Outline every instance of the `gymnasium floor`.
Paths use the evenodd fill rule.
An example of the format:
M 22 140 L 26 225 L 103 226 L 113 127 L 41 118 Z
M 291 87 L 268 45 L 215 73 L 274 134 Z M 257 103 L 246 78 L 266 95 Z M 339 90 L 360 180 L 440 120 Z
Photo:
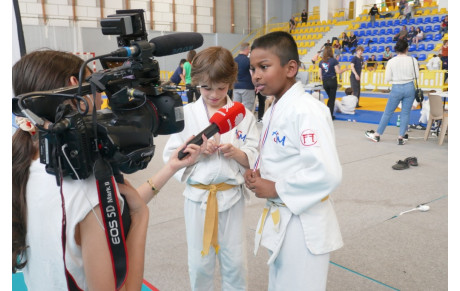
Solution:
M 425 142 L 422 130 L 411 130 L 407 144 L 403 146 L 397 145 L 398 127 L 389 126 L 378 144 L 365 138 L 364 130 L 375 129 L 386 102 L 385 94 L 363 93 L 362 107 L 354 117 L 338 117 L 334 122 L 337 148 L 342 165 L 343 177 L 341 185 L 331 194 L 339 221 L 345 246 L 331 254 L 327 291 L 358 290 L 447 290 L 448 266 L 448 138 L 441 147 L 433 135 Z M 190 290 L 188 278 L 187 255 L 182 193 L 184 185 L 172 179 L 149 205 L 150 211 L 144 278 L 151 290 Z M 265 201 L 252 196 L 246 207 L 246 233 L 249 291 L 267 290 L 268 275 L 267 254 L 262 247 L 257 256 L 253 256 L 255 228 Z M 153 159 L 146 170 L 125 177 L 136 187 L 141 184 L 163 165 L 161 155 L 168 136 L 157 136 L 155 140 L 157 150 Z M 390 167 L 397 161 L 413 156 L 417 157 L 419 166 L 399 171 L 394 170 Z M 429 205 L 430 211 L 414 211 L 399 215 L 405 211 L 410 210 L 421 204 Z M 220 290 L 219 273 L 217 272 L 215 282 L 216 290 Z M 418 121 L 419 112 L 413 111 L 411 115 Z

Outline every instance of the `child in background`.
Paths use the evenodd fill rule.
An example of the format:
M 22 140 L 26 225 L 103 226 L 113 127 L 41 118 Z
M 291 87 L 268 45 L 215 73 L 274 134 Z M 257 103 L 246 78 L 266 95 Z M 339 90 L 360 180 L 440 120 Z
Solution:
M 342 171 L 336 148 L 332 119 L 328 107 L 305 93 L 303 85 L 295 80 L 300 61 L 295 41 L 291 35 L 285 32 L 279 31 L 264 35 L 253 42 L 250 59 L 252 80 L 256 88 L 264 95 L 274 95 L 275 100 L 264 116 L 259 158 L 253 168 L 245 172 L 246 186 L 260 198 L 266 198 L 267 202 L 256 229 L 255 238 L 255 254 L 260 243 L 269 250 L 269 290 L 326 290 L 326 286 L 330 252 L 339 248 L 343 245 L 338 223 L 330 197 L 334 189 L 341 183 Z
M 345 89 L 345 94 L 346 94 L 342 99 L 342 100 L 335 103 L 336 107 L 335 108 L 336 112 L 342 113 L 345 114 L 355 114 L 355 110 L 358 99 L 356 96 L 352 95 L 354 91 L 350 87 Z
M 235 129 L 222 135 L 217 134 L 208 140 L 207 149 L 200 155 L 198 162 L 176 173 L 175 177 L 186 184 L 183 195 L 185 196 L 184 213 L 188 251 L 188 261 L 191 290 L 213 290 L 216 259 L 218 257 L 222 282 L 222 290 L 247 290 L 247 265 L 244 220 L 244 197 L 249 197 L 244 184 L 244 172 L 253 164 L 258 153 L 257 149 L 259 136 L 254 115 L 246 109 L 245 117 Z M 221 47 L 209 47 L 198 53 L 193 60 L 191 76 L 193 85 L 200 87 L 201 97 L 197 101 L 184 107 L 185 128 L 182 132 L 171 135 L 164 149 L 163 157 L 166 162 L 176 148 L 182 145 L 188 136 L 196 134 L 211 124 L 208 119 L 222 107 L 233 104 L 227 93 L 237 79 L 237 65 L 229 51 Z

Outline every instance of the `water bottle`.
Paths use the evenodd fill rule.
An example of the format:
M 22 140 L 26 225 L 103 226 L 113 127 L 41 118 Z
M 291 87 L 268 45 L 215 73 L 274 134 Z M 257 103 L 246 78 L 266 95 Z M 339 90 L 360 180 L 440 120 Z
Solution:
M 400 115 L 398 115 L 397 122 L 396 123 L 397 127 L 400 127 Z

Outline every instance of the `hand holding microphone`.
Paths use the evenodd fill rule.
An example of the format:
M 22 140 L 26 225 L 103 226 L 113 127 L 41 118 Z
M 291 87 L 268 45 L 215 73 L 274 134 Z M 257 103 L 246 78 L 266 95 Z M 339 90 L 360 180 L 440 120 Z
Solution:
M 225 133 L 236 127 L 245 117 L 245 108 L 243 104 L 238 102 L 233 102 L 232 105 L 225 106 L 219 109 L 210 119 L 210 125 L 192 139 L 187 144 L 192 144 L 201 145 L 203 142 L 202 135 L 204 134 L 208 139 L 218 132 L 221 134 Z M 183 152 L 184 148 L 178 154 L 178 158 L 181 160 L 188 154 Z

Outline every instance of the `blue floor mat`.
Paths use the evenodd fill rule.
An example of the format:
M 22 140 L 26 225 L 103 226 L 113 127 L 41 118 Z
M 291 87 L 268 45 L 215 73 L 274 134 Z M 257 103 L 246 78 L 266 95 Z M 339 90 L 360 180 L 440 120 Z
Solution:
M 384 112 L 376 111 L 360 110 L 356 110 L 354 115 L 338 113 L 335 113 L 336 120 L 340 120 L 357 122 L 374 124 L 378 124 Z M 409 124 L 418 124 L 420 116 L 420 109 L 416 110 L 412 110 L 410 115 Z M 398 115 L 400 115 L 400 112 L 394 112 L 390 120 L 389 125 L 395 126 L 397 121 Z

